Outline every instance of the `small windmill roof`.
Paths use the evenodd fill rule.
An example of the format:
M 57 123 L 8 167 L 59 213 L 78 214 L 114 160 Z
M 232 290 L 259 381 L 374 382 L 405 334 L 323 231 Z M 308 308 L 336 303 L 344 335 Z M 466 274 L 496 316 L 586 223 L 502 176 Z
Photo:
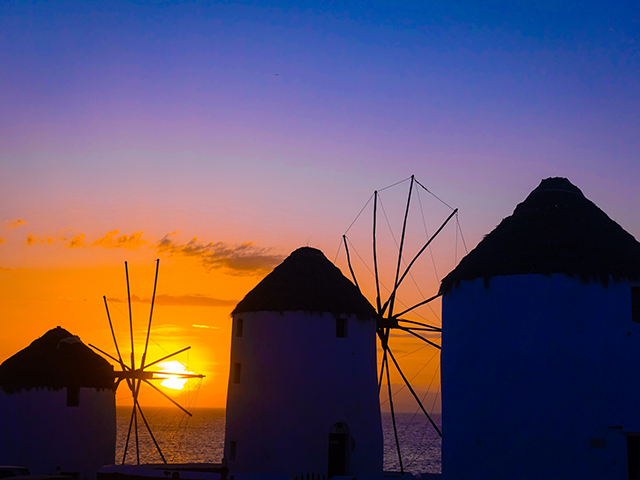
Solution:
M 492 276 L 524 274 L 552 274 L 556 273 L 579 277 L 586 281 L 600 281 L 606 284 L 612 277 L 615 281 L 625 279 L 634 281 L 640 279 L 640 243 L 592 202 L 585 197 L 579 188 L 565 178 L 548 178 L 543 180 L 515 210 L 512 215 L 506 218 L 476 246 L 442 282 L 440 292 L 445 294 L 462 280 L 485 279 L 486 285 Z
M 68 386 L 75 387 L 114 388 L 114 378 L 113 367 L 105 360 L 81 342 L 79 338 L 73 335 L 63 328 L 58 327 L 48 331 L 45 335 L 34 341 L 28 346 L 3 362 L 0 366 L 0 388 L 7 393 L 13 393 L 24 389 L 39 388 L 48 388 L 57 390 Z
M 308 247 L 302 247 L 293 252 L 238 303 L 232 314 L 248 312 L 267 311 L 277 312 L 294 311 L 325 312 L 339 314 L 356 315 L 361 318 L 376 318 L 375 310 L 354 284 L 343 275 L 339 269 L 328 260 L 320 250 Z

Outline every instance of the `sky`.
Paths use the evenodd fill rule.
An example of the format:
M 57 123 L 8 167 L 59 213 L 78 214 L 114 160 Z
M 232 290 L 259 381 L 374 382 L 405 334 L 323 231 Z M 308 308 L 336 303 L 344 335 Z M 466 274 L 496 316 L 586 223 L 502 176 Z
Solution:
M 192 371 L 207 375 L 183 400 L 195 406 L 224 407 L 229 367 L 230 314 L 235 304 L 294 249 L 307 245 L 319 248 L 349 276 L 340 244 L 345 231 L 358 255 L 370 260 L 371 212 L 357 215 L 375 190 L 406 180 L 381 194 L 395 236 L 399 234 L 410 175 L 458 212 L 421 266 L 430 273 L 416 274 L 421 291 L 406 294 L 429 296 L 454 265 L 522 201 L 545 177 L 564 176 L 637 239 L 640 234 L 638 181 L 640 177 L 640 12 L 635 2 L 380 2 L 157 1 L 5 1 L 0 4 L 0 321 L 0 359 L 6 359 L 58 324 L 90 343 L 114 353 L 102 297 L 106 295 L 122 349 L 128 352 L 128 317 L 124 261 L 129 263 L 137 352 L 142 351 L 157 258 L 160 265 L 150 356 L 156 358 L 190 345 L 192 349 L 178 357 Z M 437 359 L 417 341 L 397 334 L 395 344 L 418 391 L 438 383 Z M 451 210 L 423 189 L 409 217 L 415 246 L 425 225 L 432 233 Z M 395 268 L 393 237 L 386 236 L 384 270 Z M 414 318 L 439 322 L 439 304 Z M 160 405 L 165 400 L 150 391 L 142 401 Z M 118 402 L 130 401 L 120 387 Z

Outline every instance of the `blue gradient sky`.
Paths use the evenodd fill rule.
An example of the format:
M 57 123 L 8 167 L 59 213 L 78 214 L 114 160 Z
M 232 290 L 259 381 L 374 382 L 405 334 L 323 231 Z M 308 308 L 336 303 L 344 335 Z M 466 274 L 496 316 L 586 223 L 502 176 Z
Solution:
M 347 202 L 356 209 L 365 193 L 413 173 L 476 218 L 492 215 L 494 224 L 546 176 L 567 175 L 597 201 L 629 209 L 640 172 L 638 19 L 637 4 L 592 2 L 538 2 L 514 7 L 510 2 L 471 2 L 423 7 L 420 3 L 280 2 L 157 2 L 4 2 L 0 8 L 2 37 L 0 88 L 2 95 L 0 151 L 3 166 L 2 201 L 5 217 L 17 216 L 22 208 L 67 210 L 70 197 L 101 213 L 119 205 L 114 196 L 164 210 L 184 202 L 186 208 L 200 201 L 242 216 L 263 209 L 276 220 L 289 209 L 327 213 Z M 640 232 L 640 224 L 630 215 L 612 211 Z M 230 227 L 244 221 L 230 218 Z

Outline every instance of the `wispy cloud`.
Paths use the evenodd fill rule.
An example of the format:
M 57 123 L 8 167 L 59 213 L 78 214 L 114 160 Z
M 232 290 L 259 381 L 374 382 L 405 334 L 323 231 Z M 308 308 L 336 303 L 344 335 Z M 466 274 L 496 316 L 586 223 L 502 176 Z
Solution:
M 113 248 L 111 249 L 119 248 L 131 250 L 134 250 L 149 243 L 147 240 L 141 239 L 145 231 L 135 232 L 130 235 L 122 234 L 124 235 L 119 235 L 119 230 L 117 229 L 106 233 L 102 238 L 95 241 L 91 244 L 92 247 L 96 247 Z
M 66 244 L 64 245 L 68 248 L 83 248 L 87 246 L 84 243 L 85 234 L 79 233 L 81 234 L 76 235 Z
M 212 326 L 206 325 L 196 324 L 192 324 L 192 327 L 202 329 L 219 329 L 219 327 Z
M 178 232 L 174 232 L 165 236 L 154 245 L 158 252 L 170 255 L 179 255 L 198 258 L 207 270 L 224 268 L 237 275 L 250 275 L 262 273 L 270 270 L 277 265 L 284 259 L 284 255 L 273 254 L 269 248 L 256 247 L 251 241 L 234 246 L 223 242 L 200 243 L 196 236 L 186 244 L 179 244 L 170 237 Z
M 236 300 L 229 300 L 219 299 L 199 294 L 176 295 L 160 294 L 156 296 L 155 304 L 159 306 L 188 306 L 211 307 L 217 307 L 234 306 L 239 302 Z M 131 297 L 132 302 L 151 304 L 151 298 L 143 298 L 133 294 Z M 123 303 L 127 301 L 126 299 L 116 298 L 109 298 L 108 301 L 119 303 Z
M 13 220 L 9 220 L 5 221 L 4 229 L 6 230 L 10 230 L 18 227 L 21 225 L 26 225 L 27 223 L 26 221 L 19 219 L 15 219 Z
M 1 237 L 0 238 L 0 244 L 5 243 L 6 243 L 7 240 L 5 238 Z
M 31 233 L 28 233 L 27 238 L 25 242 L 27 246 L 31 246 L 37 243 L 51 245 L 59 240 L 64 240 L 64 237 L 55 237 L 47 235 L 35 235 Z

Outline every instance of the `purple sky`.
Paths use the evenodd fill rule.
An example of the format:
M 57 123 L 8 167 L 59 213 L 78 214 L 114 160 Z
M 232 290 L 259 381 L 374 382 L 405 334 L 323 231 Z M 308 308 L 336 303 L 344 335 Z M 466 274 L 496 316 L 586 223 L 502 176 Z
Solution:
M 392 8 L 380 1 L 367 8 L 348 2 L 162 2 L 4 2 L 0 8 L 0 96 L 0 212 L 7 219 L 40 214 L 47 229 L 54 229 L 116 216 L 132 228 L 189 217 L 188 228 L 227 238 L 249 238 L 288 250 L 310 239 L 323 249 L 336 241 L 372 190 L 413 174 L 461 210 L 461 222 L 473 245 L 535 187 L 543 176 L 567 176 L 634 235 L 640 234 L 640 222 L 635 214 L 640 174 L 638 9 L 631 4 L 533 2 L 515 9 L 509 2 L 464 2 L 455 7 L 422 8 L 406 2 Z

